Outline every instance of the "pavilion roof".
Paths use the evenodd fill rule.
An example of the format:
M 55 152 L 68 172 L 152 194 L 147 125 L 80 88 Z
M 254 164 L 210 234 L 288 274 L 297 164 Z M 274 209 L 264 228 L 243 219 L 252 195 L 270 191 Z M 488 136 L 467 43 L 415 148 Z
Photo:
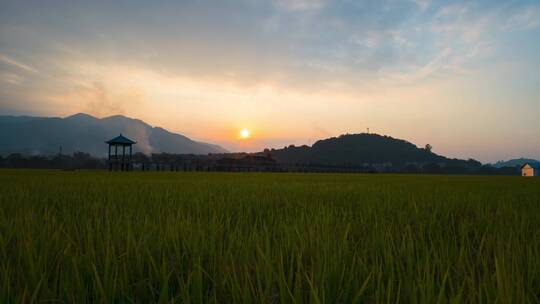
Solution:
M 109 144 L 114 144 L 129 145 L 136 144 L 136 142 L 120 134 L 120 135 L 108 141 L 105 142 Z

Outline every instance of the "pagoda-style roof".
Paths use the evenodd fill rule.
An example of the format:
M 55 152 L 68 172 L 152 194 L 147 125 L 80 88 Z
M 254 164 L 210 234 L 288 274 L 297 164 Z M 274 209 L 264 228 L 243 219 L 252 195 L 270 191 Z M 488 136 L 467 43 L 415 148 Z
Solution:
M 111 144 L 125 145 L 129 145 L 136 144 L 136 142 L 120 134 L 120 135 L 108 141 L 106 141 L 106 143 Z

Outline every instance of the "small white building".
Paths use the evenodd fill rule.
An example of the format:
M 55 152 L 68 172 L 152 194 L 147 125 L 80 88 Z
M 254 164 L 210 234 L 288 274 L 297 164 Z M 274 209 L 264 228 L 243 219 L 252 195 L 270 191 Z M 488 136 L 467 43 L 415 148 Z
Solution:
M 526 176 L 530 177 L 535 176 L 540 176 L 540 164 L 534 164 L 526 163 L 521 167 L 522 175 L 522 176 Z

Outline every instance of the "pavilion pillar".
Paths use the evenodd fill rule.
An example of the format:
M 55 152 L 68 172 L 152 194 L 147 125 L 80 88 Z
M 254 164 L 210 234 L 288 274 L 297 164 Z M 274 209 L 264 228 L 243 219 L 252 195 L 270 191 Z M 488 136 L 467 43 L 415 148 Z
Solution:
M 109 171 L 112 171 L 111 155 L 111 144 L 109 144 L 108 147 L 108 163 Z
M 125 169 L 125 145 L 122 145 L 122 161 L 121 159 L 122 165 L 121 165 L 122 167 L 122 171 L 126 170 Z

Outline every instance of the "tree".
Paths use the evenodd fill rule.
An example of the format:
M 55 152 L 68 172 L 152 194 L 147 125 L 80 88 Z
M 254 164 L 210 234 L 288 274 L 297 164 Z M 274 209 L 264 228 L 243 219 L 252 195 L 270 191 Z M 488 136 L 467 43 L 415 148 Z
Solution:
M 417 173 L 419 171 L 417 165 L 411 163 L 406 165 L 405 166 L 403 170 L 405 171 L 403 172 L 412 173 Z
M 470 158 L 466 161 L 466 162 L 469 167 L 477 168 L 482 166 L 482 163 L 474 159 Z
M 423 171 L 426 173 L 439 173 L 441 172 L 441 168 L 439 164 L 432 162 L 433 163 L 429 163 L 423 166 Z
M 432 149 L 432 146 L 430 144 L 426 144 L 425 149 L 426 151 L 431 153 Z

